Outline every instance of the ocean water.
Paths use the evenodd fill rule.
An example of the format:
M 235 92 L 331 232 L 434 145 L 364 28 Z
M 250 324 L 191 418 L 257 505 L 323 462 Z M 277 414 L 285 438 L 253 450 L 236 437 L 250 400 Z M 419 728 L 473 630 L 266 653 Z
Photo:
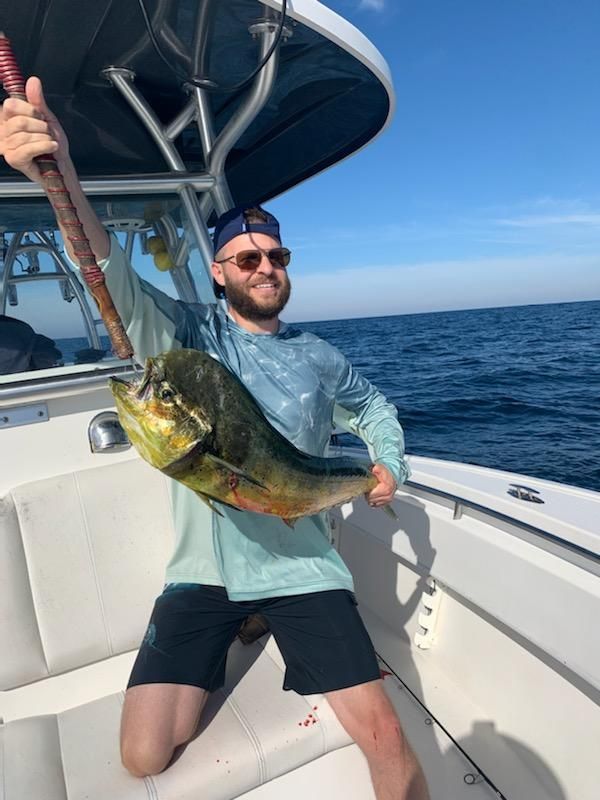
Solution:
M 304 323 L 300 326 L 330 341 L 396 405 L 405 433 L 407 453 L 503 469 L 600 491 L 600 301 L 595 301 Z M 86 346 L 85 339 L 57 341 L 67 360 L 72 360 L 72 352 Z
M 62 362 L 65 364 L 80 363 L 96 363 L 106 358 L 112 357 L 110 340 L 108 336 L 101 335 L 100 339 L 104 354 L 103 356 L 99 350 L 94 351 L 89 348 L 87 337 L 56 338 L 56 345 L 61 352 L 62 356 Z
M 469 463 L 507 470 L 600 491 L 600 302 L 579 302 L 309 323 L 301 325 L 337 346 L 361 372 L 395 404 L 405 432 L 407 453 Z

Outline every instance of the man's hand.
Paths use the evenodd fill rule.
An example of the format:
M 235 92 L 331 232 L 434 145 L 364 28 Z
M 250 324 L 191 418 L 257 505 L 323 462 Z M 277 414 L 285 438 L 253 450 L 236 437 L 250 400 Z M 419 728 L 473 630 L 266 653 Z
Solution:
M 92 251 L 98 260 L 106 258 L 110 251 L 110 241 L 106 231 L 83 193 L 69 154 L 68 140 L 59 122 L 46 105 L 40 80 L 36 77 L 30 77 L 25 86 L 27 102 L 16 98 L 8 98 L 0 109 L 0 153 L 9 165 L 34 181 L 41 182 L 39 168 L 33 159 L 39 155 L 53 154 L 87 237 Z M 61 226 L 61 233 L 71 259 L 76 260 L 67 231 Z
M 27 101 L 14 98 L 7 99 L 2 106 L 0 117 L 0 153 L 11 167 L 21 172 L 33 181 L 40 182 L 39 170 L 33 159 L 37 156 L 52 153 L 57 161 L 62 172 L 69 163 L 68 141 L 65 134 L 57 119 L 48 108 L 45 101 L 40 80 L 35 77 L 30 77 L 26 84 Z
M 370 469 L 379 482 L 369 493 L 365 495 L 370 506 L 375 507 L 381 507 L 391 503 L 398 485 L 390 471 L 383 464 L 376 464 Z

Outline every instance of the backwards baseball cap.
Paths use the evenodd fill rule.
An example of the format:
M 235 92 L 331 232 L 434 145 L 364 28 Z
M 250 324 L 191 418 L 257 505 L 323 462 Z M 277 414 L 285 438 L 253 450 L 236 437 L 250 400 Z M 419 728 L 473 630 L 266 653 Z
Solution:
M 220 216 L 217 221 L 213 235 L 214 254 L 216 253 L 231 240 L 238 235 L 246 233 L 265 233 L 281 242 L 279 224 L 276 218 L 258 205 L 245 205 L 231 209 Z M 258 217 L 264 217 L 264 221 L 253 221 Z

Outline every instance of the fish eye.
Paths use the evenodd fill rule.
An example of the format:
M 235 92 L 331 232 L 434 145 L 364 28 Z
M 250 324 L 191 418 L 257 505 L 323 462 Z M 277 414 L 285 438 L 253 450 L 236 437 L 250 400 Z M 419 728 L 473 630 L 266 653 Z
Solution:
M 175 393 L 171 388 L 167 387 L 162 387 L 159 392 L 160 398 L 164 401 L 169 401 L 173 400 Z

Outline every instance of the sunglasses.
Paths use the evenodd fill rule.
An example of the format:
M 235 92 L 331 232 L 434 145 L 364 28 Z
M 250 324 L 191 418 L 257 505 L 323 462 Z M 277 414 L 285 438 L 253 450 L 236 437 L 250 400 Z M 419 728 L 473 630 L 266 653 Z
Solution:
M 287 248 L 280 247 L 267 250 L 252 249 L 240 251 L 234 255 L 217 261 L 217 263 L 223 263 L 226 261 L 234 261 L 240 270 L 251 271 L 256 270 L 260 265 L 264 254 L 271 263 L 280 268 L 285 268 L 289 265 L 291 257 L 291 251 Z

